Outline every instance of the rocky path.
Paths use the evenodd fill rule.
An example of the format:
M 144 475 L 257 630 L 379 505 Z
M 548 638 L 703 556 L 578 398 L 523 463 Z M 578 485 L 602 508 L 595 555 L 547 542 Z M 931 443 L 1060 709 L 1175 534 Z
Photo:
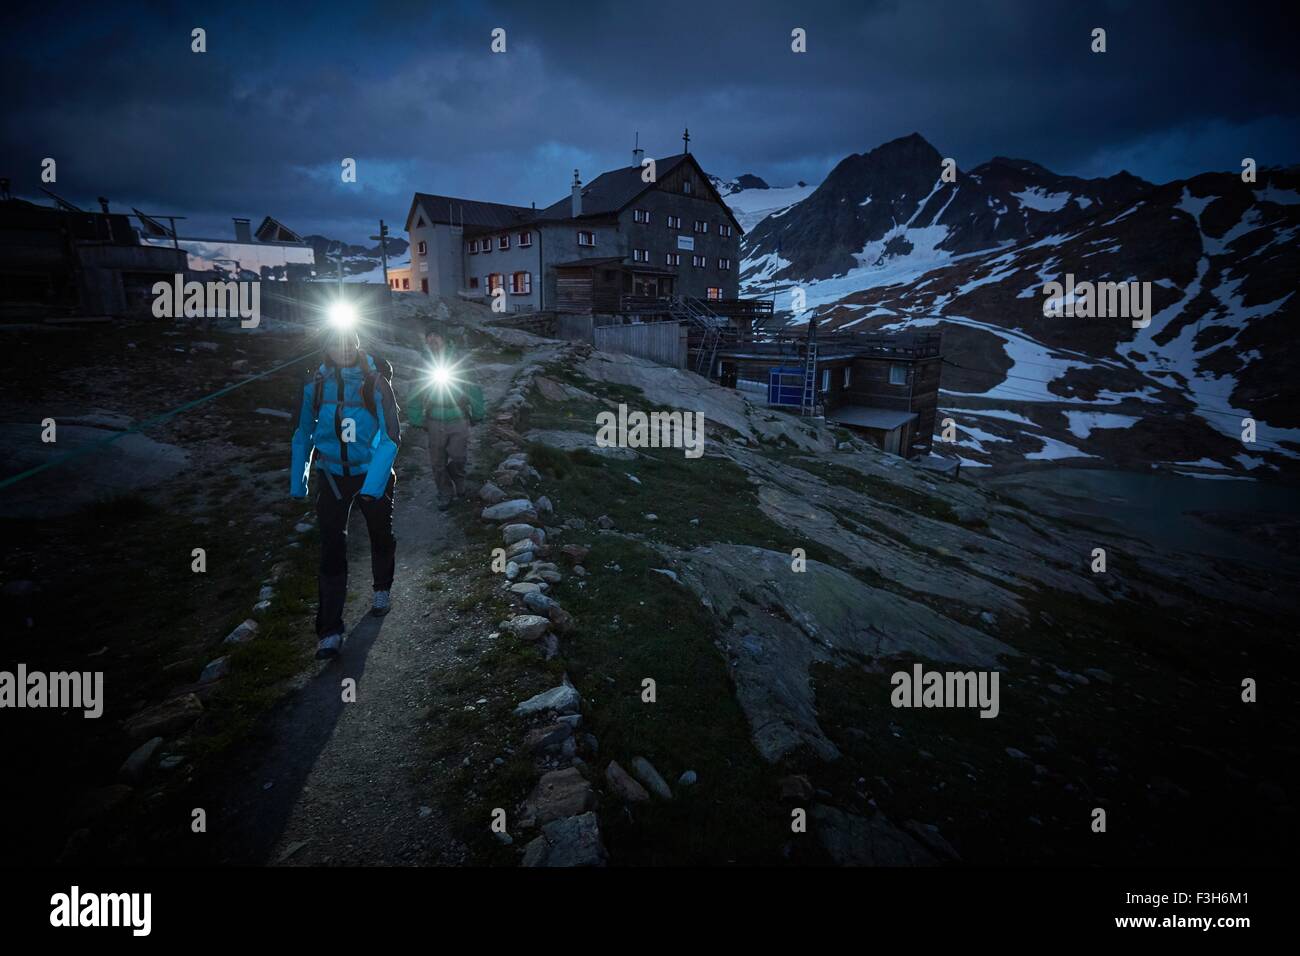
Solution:
M 453 664 L 460 637 L 453 626 L 455 594 L 430 591 L 426 585 L 441 553 L 461 540 L 455 517 L 436 510 L 424 435 L 408 428 L 399 458 L 394 524 L 398 547 L 392 611 L 382 619 L 370 616 L 369 546 L 359 509 L 354 509 L 349 533 L 349 598 L 345 619 L 352 625 L 340 660 L 318 665 L 302 677 L 302 685 L 273 717 L 269 743 L 250 756 L 235 792 L 226 803 L 225 862 L 276 865 L 430 865 L 459 863 L 463 852 L 436 811 L 440 782 L 423 776 L 429 710 L 435 699 L 437 674 Z M 481 365 L 477 370 L 489 404 L 500 398 L 516 369 L 515 364 Z M 471 459 L 485 453 L 486 431 L 481 427 L 471 447 Z M 344 684 L 355 680 L 355 702 L 344 702 Z

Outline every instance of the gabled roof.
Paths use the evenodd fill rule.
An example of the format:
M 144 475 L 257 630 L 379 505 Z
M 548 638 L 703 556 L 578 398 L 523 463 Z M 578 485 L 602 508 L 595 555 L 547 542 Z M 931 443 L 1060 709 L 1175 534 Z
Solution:
M 261 242 L 280 242 L 303 243 L 302 237 L 279 221 L 269 216 L 266 216 L 253 235 Z
M 572 221 L 570 195 L 542 209 L 537 209 L 416 192 L 405 225 L 405 231 L 411 231 L 417 209 L 422 209 L 432 222 L 461 225 L 482 229 L 506 229 L 534 222 Z M 602 173 L 582 189 L 583 220 L 615 216 L 656 185 L 642 181 L 642 167 L 638 164 Z M 694 167 L 705 190 L 723 210 L 739 234 L 745 231 L 692 154 L 684 153 L 656 160 L 656 177 L 661 178 L 688 162 Z
M 432 194 L 416 193 L 405 224 L 406 232 L 411 230 L 417 208 L 422 209 L 431 222 L 491 228 L 508 228 L 531 220 L 538 213 L 534 209 L 490 202 L 463 199 Z
M 639 163 L 603 173 L 582 188 L 582 219 L 618 214 L 656 185 L 642 180 L 642 168 Z M 739 233 L 743 235 L 743 229 L 692 154 L 684 153 L 655 160 L 656 179 L 663 178 L 687 162 L 694 166 L 701 181 L 713 198 L 723 209 Z M 572 199 L 570 195 L 536 212 L 538 220 L 570 220 Z

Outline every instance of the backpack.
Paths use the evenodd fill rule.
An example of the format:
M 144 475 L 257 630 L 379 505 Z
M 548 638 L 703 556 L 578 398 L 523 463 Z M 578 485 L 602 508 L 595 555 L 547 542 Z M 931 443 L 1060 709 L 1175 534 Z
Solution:
M 391 387 L 393 370 L 391 364 L 385 360 L 369 353 L 362 353 L 370 367 L 365 374 L 361 389 L 361 397 L 365 408 L 373 415 L 377 415 L 374 393 L 378 378 L 382 375 Z M 313 383 L 313 420 L 319 419 L 320 408 L 323 403 L 323 386 L 326 374 L 322 366 L 317 368 Z

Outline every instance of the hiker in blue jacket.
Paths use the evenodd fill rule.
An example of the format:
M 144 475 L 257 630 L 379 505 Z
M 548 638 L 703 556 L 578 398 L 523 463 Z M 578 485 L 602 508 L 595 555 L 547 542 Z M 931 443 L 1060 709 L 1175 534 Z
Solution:
M 317 659 L 337 658 L 342 648 L 344 630 L 343 615 L 347 591 L 347 525 L 354 499 L 358 502 L 369 532 L 374 594 L 371 614 L 382 617 L 391 607 L 390 592 L 395 570 L 396 541 L 392 527 L 395 475 L 392 467 L 401 440 L 398 410 L 391 383 L 392 365 L 361 350 L 357 334 L 348 330 L 332 336 L 324 361 L 302 392 L 299 419 L 292 441 L 291 494 L 295 499 L 307 498 L 310 470 L 319 471 L 315 506 L 321 538 L 317 624 Z

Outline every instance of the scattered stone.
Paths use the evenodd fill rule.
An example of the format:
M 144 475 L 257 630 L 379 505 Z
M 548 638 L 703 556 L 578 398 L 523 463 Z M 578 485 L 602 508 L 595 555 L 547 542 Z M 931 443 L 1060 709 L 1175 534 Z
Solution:
M 223 656 L 213 660 L 205 666 L 198 679 L 198 683 L 203 684 L 212 682 L 224 678 L 229 672 L 229 657 Z
M 537 503 L 537 510 L 539 514 L 550 514 L 554 512 L 553 504 L 547 496 L 543 495 L 538 498 Z
M 605 772 L 605 779 L 611 791 L 622 801 L 630 803 L 649 801 L 649 794 L 643 786 L 634 779 L 615 761 L 611 761 Z
M 781 800 L 790 801 L 811 801 L 814 795 L 814 789 L 807 775 L 791 775 L 782 778 L 779 782 Z
M 1027 760 L 1029 759 L 1028 755 L 1016 748 L 1010 747 L 1006 747 L 1005 752 L 1014 759 L 1023 760 Z
M 507 559 L 526 553 L 530 554 L 534 552 L 537 546 L 535 542 L 529 538 L 524 538 L 509 544 L 506 550 Z
M 1103 683 L 1110 684 L 1114 682 L 1114 676 L 1099 668 L 1086 668 L 1083 673 L 1090 677 Z
M 615 526 L 613 520 L 607 515 L 603 515 L 596 518 L 596 523 L 601 529 L 608 530 L 612 530 Z
M 251 619 L 248 619 L 243 622 L 222 640 L 224 644 L 239 644 L 246 643 L 252 640 L 256 637 L 259 627 L 257 623 Z
M 259 615 L 266 613 L 271 607 L 273 603 L 269 600 L 262 600 L 255 604 L 252 609 L 252 613 Z
M 679 778 L 678 783 L 680 787 L 689 787 L 694 785 L 698 782 L 698 777 L 695 771 L 691 770 L 686 770 Z
M 645 520 L 652 522 L 659 520 L 657 514 L 653 513 L 647 513 L 643 515 Z
M 143 777 L 154 754 L 163 742 L 163 738 L 159 736 L 148 740 L 131 753 L 119 769 L 118 778 L 124 783 L 136 783 Z
M 672 793 L 666 782 L 654 767 L 646 758 L 638 756 L 633 759 L 631 764 L 632 772 L 638 780 L 657 796 L 665 800 L 672 800 Z
M 678 575 L 673 571 L 669 569 L 653 568 L 651 569 L 654 573 L 658 573 L 667 577 L 675 582 L 679 582 Z
M 506 545 L 512 545 L 519 541 L 529 540 L 541 545 L 545 540 L 545 531 L 525 523 L 512 523 L 502 526 L 502 532 L 503 540 Z
M 525 595 L 531 592 L 542 590 L 547 585 L 534 582 L 521 582 L 510 585 L 510 591 L 516 594 Z
M 581 697 L 575 688 L 567 684 L 563 684 L 542 692 L 517 705 L 514 711 L 515 716 L 522 716 L 549 711 L 554 711 L 561 714 L 574 714 L 580 709 Z
M 524 596 L 524 605 L 536 614 L 548 616 L 552 610 L 561 608 L 557 601 L 540 592 L 532 592 Z
M 258 599 L 260 601 L 270 601 L 274 596 L 274 588 L 269 585 L 262 587 L 259 592 Z
M 518 615 L 503 625 L 502 629 L 512 634 L 520 640 L 530 641 L 537 640 L 550 628 L 550 622 L 548 618 L 533 614 Z
M 564 769 L 551 771 L 542 776 L 525 802 L 524 817 L 544 824 L 549 822 L 583 813 L 595 807 L 595 795 L 589 783 L 576 768 L 569 767 Z
M 520 571 L 519 565 L 514 561 L 509 561 L 506 565 L 504 573 L 507 580 L 512 581 L 517 577 Z
M 296 524 L 294 529 L 296 533 L 303 534 L 311 531 L 313 526 L 308 522 L 301 522 Z
M 154 736 L 173 736 L 187 728 L 203 714 L 203 705 L 195 694 L 189 693 L 172 699 L 140 712 L 127 720 L 124 727 L 128 737 L 134 740 L 144 740 Z
M 609 858 L 600 837 L 598 819 L 594 813 L 588 812 L 577 816 L 555 821 L 544 826 L 541 834 L 527 845 L 521 865 L 529 867 L 574 867 L 603 866 Z
M 479 498 L 488 506 L 499 504 L 506 499 L 507 495 L 498 485 L 490 481 L 482 484 L 478 491 Z
M 525 736 L 525 748 L 530 752 L 536 752 L 560 747 L 566 740 L 572 737 L 574 730 L 574 726 L 566 721 L 558 720 L 554 723 L 533 729 Z
M 163 755 L 159 762 L 159 768 L 163 770 L 168 771 L 175 769 L 182 765 L 186 762 L 186 758 L 182 755 Z
M 508 522 L 517 520 L 530 523 L 537 520 L 537 516 L 531 501 L 525 497 L 506 501 L 484 508 L 481 514 L 482 518 L 489 521 Z
M 590 548 L 582 545 L 574 544 L 567 544 L 560 547 L 560 552 L 567 558 L 571 560 L 573 564 L 578 565 L 583 561 L 590 552 Z

